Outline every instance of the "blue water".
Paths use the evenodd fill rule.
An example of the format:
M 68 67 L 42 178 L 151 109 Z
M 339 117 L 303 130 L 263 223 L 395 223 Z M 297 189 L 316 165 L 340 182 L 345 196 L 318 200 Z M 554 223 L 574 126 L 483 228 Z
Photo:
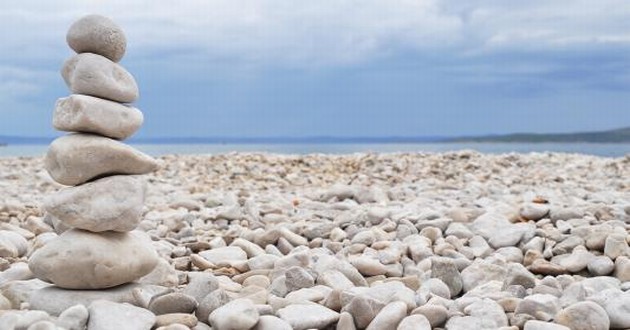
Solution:
M 326 143 L 328 144 L 136 144 L 135 147 L 154 156 L 170 154 L 218 154 L 232 152 L 263 152 L 289 154 L 323 153 L 340 154 L 360 152 L 439 152 L 463 150 L 473 150 L 485 153 L 497 154 L 515 152 L 521 153 L 538 152 L 554 152 L 587 154 L 608 157 L 622 157 L 630 154 L 630 143 L 624 144 L 569 143 L 451 143 L 369 144 Z M 47 145 L 11 145 L 0 148 L 0 157 L 21 156 L 42 156 L 47 150 Z

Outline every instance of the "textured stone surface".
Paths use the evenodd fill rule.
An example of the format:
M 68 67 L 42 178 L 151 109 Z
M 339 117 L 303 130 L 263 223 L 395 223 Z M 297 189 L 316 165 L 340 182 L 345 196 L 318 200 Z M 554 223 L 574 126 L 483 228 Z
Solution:
M 73 56 L 65 62 L 61 72 L 64 79 L 67 85 L 73 94 L 83 94 L 123 103 L 131 103 L 138 99 L 139 95 L 138 87 L 133 76 L 120 65 L 100 55 L 89 53 L 84 53 Z
M 140 176 L 111 176 L 74 187 L 69 187 L 49 195 L 44 201 L 43 207 L 48 212 L 67 225 L 75 228 L 87 230 L 94 232 L 111 231 L 127 232 L 135 229 L 141 218 L 143 209 L 146 190 L 146 182 Z
M 303 330 L 315 328 L 322 329 L 335 322 L 339 319 L 339 313 L 317 304 L 297 304 L 295 305 L 290 305 L 279 310 L 277 314 L 280 318 L 284 320 L 292 326 L 294 330 Z
M 133 281 L 149 273 L 157 263 L 157 256 L 145 234 L 139 232 L 117 233 L 113 232 L 93 233 L 76 229 L 71 229 L 35 252 L 29 260 L 29 267 L 37 277 L 63 288 L 74 289 L 96 289 L 112 287 Z
M 155 323 L 156 318 L 154 314 L 145 309 L 128 304 L 111 302 L 104 300 L 96 300 L 88 307 L 89 313 L 88 329 L 93 330 L 109 330 L 113 329 L 122 330 L 150 330 Z
M 157 163 L 155 159 L 129 146 L 112 139 L 88 134 L 71 134 L 56 139 L 50 146 L 45 158 L 45 168 L 54 180 L 65 185 L 78 185 L 101 176 L 119 174 L 144 174 L 157 170 Z
M 69 46 L 78 53 L 95 53 L 106 57 L 115 62 L 120 61 L 124 56 L 126 49 L 126 38 L 122 29 L 109 18 L 99 15 L 87 15 L 72 24 L 67 33 L 66 40 Z
M 138 109 L 111 101 L 86 95 L 75 94 L 65 98 L 61 98 L 57 101 L 53 115 L 53 127 L 58 130 L 70 132 L 79 132 L 92 133 L 116 139 L 125 139 L 131 136 L 139 129 L 143 122 L 144 118 L 142 112 Z
M 573 330 L 588 330 L 609 329 L 610 325 L 610 321 L 606 311 L 602 307 L 595 303 L 590 301 L 583 302 L 579 302 L 568 307 L 558 312 L 554 319 L 555 322 L 566 326 Z
M 259 320 L 259 314 L 252 301 L 248 299 L 236 299 L 214 310 L 207 319 L 214 330 L 244 330 L 253 328 Z

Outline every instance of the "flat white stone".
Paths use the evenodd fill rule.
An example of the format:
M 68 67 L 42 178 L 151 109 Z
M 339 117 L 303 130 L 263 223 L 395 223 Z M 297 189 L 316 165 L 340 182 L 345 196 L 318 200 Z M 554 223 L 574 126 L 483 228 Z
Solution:
M 117 303 L 104 300 L 96 300 L 89 307 L 89 314 L 88 329 L 93 330 L 108 330 L 112 329 L 123 330 L 150 330 L 156 322 L 156 316 L 148 310 L 128 304 Z
M 119 174 L 145 174 L 156 170 L 158 166 L 155 159 L 129 146 L 115 140 L 94 135 L 78 133 L 61 137 L 52 142 L 45 158 L 45 168 L 53 179 L 59 183 L 66 185 L 78 185 L 98 177 Z
M 139 129 L 143 122 L 144 118 L 142 112 L 136 108 L 108 100 L 81 94 L 75 94 L 64 98 L 60 98 L 56 103 L 53 118 L 53 125 L 55 129 L 70 132 L 79 132 L 92 133 L 120 140 L 125 139 L 132 135 Z
M 94 232 L 111 231 L 127 232 L 135 229 L 141 219 L 146 190 L 146 183 L 140 176 L 120 175 L 103 178 L 79 186 L 65 188 L 46 197 L 43 204 L 44 209 L 65 224 L 69 226 Z
M 112 287 L 133 281 L 151 272 L 156 265 L 158 260 L 157 254 L 153 249 L 146 234 L 137 231 L 125 233 L 110 232 L 94 233 L 76 229 L 72 229 L 64 233 L 35 252 L 29 260 L 29 267 L 38 278 L 44 281 L 50 282 L 60 287 L 70 289 L 99 289 Z
M 137 84 L 134 78 L 126 69 L 103 56 L 91 53 L 82 53 L 72 57 L 65 62 L 61 72 L 64 79 L 67 85 L 74 94 L 83 94 L 102 98 L 123 103 L 130 103 L 135 101 L 139 96 L 139 92 Z

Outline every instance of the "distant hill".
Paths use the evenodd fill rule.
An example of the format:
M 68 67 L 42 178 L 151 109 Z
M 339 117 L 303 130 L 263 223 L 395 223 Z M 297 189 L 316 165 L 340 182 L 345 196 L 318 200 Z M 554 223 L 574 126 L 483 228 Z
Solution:
M 487 142 L 518 143 L 547 143 L 551 142 L 562 143 L 630 143 L 630 127 L 623 128 L 605 131 L 595 132 L 562 133 L 548 134 L 526 133 L 521 133 L 502 135 L 493 135 L 450 138 L 441 141 L 444 142 Z
M 131 138 L 125 143 L 138 144 L 396 144 L 419 143 L 450 143 L 473 142 L 542 143 L 546 142 L 577 143 L 583 142 L 592 143 L 630 143 L 630 127 L 599 132 L 566 133 L 550 134 L 519 133 L 515 134 L 460 137 L 420 136 L 410 137 L 401 136 L 379 137 L 346 137 L 324 136 L 298 137 L 183 137 Z M 7 145 L 46 145 L 51 143 L 55 137 L 32 137 L 0 136 L 0 146 Z

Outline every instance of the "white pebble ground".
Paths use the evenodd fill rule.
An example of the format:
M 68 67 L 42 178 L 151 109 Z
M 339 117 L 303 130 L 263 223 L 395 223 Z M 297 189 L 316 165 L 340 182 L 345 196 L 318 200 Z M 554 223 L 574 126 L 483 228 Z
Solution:
M 42 158 L 0 158 L 0 329 L 215 329 L 516 329 L 630 329 L 630 156 L 614 158 L 549 153 L 490 155 L 466 151 L 438 154 L 388 154 L 312 155 L 228 154 L 212 156 L 166 156 L 158 159 L 161 169 L 144 177 L 149 181 L 144 214 L 138 229 L 148 233 L 161 260 L 155 270 L 135 283 L 97 291 L 59 289 L 34 277 L 27 264 L 28 256 L 55 238 L 64 229 L 40 211 L 44 198 L 61 188 L 45 172 Z M 131 250 L 125 258 L 137 257 Z

